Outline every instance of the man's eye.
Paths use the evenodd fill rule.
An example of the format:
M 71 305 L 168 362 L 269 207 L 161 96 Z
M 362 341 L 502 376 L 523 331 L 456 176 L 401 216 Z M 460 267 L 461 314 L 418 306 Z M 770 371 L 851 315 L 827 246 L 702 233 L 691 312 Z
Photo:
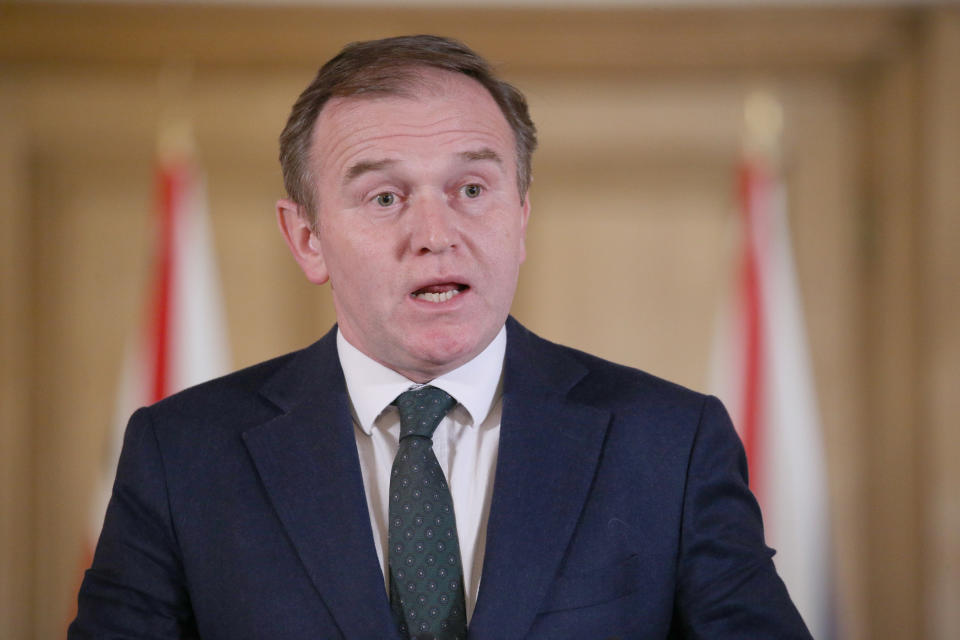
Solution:
M 395 193 L 388 192 L 384 192 L 377 195 L 375 199 L 378 205 L 384 207 L 388 207 L 394 204 L 396 199 Z
M 482 187 L 477 184 L 469 184 L 462 187 L 462 191 L 464 195 L 468 198 L 475 198 L 479 196 L 482 192 Z

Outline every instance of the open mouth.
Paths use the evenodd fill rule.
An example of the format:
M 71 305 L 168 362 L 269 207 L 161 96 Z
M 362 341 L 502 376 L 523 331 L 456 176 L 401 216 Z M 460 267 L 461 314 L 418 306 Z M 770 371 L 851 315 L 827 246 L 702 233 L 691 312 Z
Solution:
M 440 303 L 448 301 L 469 288 L 467 285 L 456 283 L 444 283 L 442 284 L 430 285 L 419 289 L 411 293 L 414 298 L 434 303 Z

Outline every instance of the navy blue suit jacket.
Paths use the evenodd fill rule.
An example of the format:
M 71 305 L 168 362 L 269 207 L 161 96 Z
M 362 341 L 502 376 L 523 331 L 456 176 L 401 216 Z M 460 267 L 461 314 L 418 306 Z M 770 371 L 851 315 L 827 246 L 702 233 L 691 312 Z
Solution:
M 511 319 L 508 323 L 501 434 L 481 585 L 469 632 L 470 640 L 636 638 L 806 638 L 810 637 L 774 569 L 755 500 L 746 486 L 745 455 L 720 402 L 635 370 L 542 340 Z M 70 638 L 334 639 L 398 639 L 374 545 L 344 381 L 332 332 L 310 347 L 185 391 L 133 414 L 127 430 L 113 494 L 93 564 L 85 577 Z

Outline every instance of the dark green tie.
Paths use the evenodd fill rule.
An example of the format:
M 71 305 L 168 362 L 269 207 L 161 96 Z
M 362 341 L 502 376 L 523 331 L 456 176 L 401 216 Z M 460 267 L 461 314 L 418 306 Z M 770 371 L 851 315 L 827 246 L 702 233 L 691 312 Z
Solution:
M 432 435 L 439 423 L 457 401 L 436 387 L 425 386 L 402 393 L 394 402 L 400 413 L 401 423 L 399 447 L 391 472 L 389 518 L 389 557 L 391 604 L 403 637 L 418 640 L 465 640 L 467 627 L 462 567 L 452 499 L 446 480 L 432 449 Z

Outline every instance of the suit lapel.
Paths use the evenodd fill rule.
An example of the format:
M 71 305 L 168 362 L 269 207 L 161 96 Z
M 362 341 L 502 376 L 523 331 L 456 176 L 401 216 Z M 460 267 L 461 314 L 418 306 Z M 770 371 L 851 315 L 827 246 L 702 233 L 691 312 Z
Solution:
M 297 355 L 291 363 L 268 382 L 262 393 L 284 411 L 281 415 L 244 433 L 244 440 L 271 501 L 313 583 L 346 638 L 395 638 L 397 631 L 393 622 L 375 549 L 349 409 L 348 398 L 336 351 L 334 330 L 313 346 Z
M 525 636 L 557 572 L 592 483 L 610 416 L 609 412 L 571 401 L 566 394 L 585 374 L 583 366 L 555 350 L 542 346 L 541 341 L 511 319 L 508 323 L 508 339 L 500 441 L 480 591 L 470 627 L 470 637 L 503 640 Z

